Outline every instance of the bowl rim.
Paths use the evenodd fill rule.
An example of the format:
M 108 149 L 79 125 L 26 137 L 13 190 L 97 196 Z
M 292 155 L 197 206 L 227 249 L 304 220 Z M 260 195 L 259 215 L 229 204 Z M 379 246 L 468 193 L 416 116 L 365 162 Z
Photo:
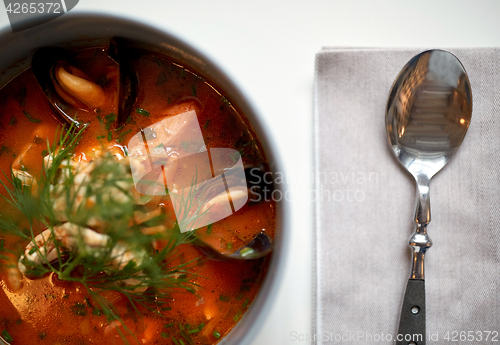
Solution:
M 164 28 L 159 28 L 133 17 L 108 13 L 99 11 L 72 11 L 49 22 L 27 30 L 16 33 L 12 33 L 9 26 L 0 29 L 0 51 L 4 51 L 10 47 L 19 43 L 24 46 L 19 49 L 23 54 L 13 54 L 9 62 L 5 63 L 8 58 L 3 55 L 1 65 L 15 66 L 10 68 L 22 70 L 23 64 L 30 60 L 30 55 L 38 48 L 55 43 L 46 44 L 42 42 L 51 42 L 59 40 L 58 45 L 63 45 L 68 42 L 79 42 L 79 39 L 67 40 L 61 40 L 60 36 L 71 36 L 76 34 L 67 32 L 62 35 L 61 30 L 74 30 L 84 32 L 91 24 L 94 32 L 99 24 L 99 29 L 108 33 L 102 36 L 82 35 L 83 40 L 106 38 L 114 37 L 113 31 L 118 31 L 130 34 L 121 36 L 134 39 L 139 35 L 147 35 L 146 43 L 154 44 L 162 41 L 161 47 L 177 54 L 174 58 L 184 61 L 188 66 L 200 69 L 202 73 L 207 73 L 211 80 L 236 104 L 252 127 L 263 146 L 273 177 L 277 173 L 284 173 L 282 162 L 277 151 L 278 147 L 270 133 L 269 127 L 265 125 L 264 117 L 236 83 L 205 53 L 192 46 L 189 41 L 177 33 L 170 32 Z M 286 269 L 286 259 L 290 251 L 290 235 L 289 230 L 290 204 L 285 196 L 277 204 L 275 246 L 266 276 L 254 300 L 235 327 L 218 343 L 222 345 L 233 344 L 245 345 L 250 343 L 264 323 L 276 297 Z M 280 190 L 280 195 L 284 196 L 287 190 L 287 183 L 281 179 L 279 184 L 275 184 L 275 190 Z M 0 66 L 0 78 L 4 79 L 2 85 L 6 83 L 9 77 L 4 66 Z M 55 29 L 57 34 L 44 38 L 40 36 Z M 135 34 L 130 33 L 131 29 L 136 30 Z M 2 340 L 0 335 L 0 345 Z

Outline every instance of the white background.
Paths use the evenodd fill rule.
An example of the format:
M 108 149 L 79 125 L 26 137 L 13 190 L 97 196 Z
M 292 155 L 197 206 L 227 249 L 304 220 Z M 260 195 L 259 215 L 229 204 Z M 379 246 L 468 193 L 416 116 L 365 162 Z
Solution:
M 226 71 L 241 88 L 264 116 L 265 125 L 270 127 L 286 171 L 294 177 L 290 186 L 292 192 L 291 249 L 286 272 L 271 312 L 252 344 L 294 344 L 289 334 L 294 331 L 300 334 L 310 333 L 312 314 L 312 236 L 314 229 L 312 206 L 309 195 L 312 184 L 311 176 L 313 151 L 312 144 L 313 88 L 315 54 L 324 46 L 377 47 L 421 47 L 425 48 L 479 46 L 500 46 L 500 1 L 494 0 L 425 0 L 363 0 L 185 0 L 81 0 L 73 11 L 98 11 L 135 18 L 173 33 L 202 51 Z M 0 27 L 8 26 L 7 13 L 0 6 Z

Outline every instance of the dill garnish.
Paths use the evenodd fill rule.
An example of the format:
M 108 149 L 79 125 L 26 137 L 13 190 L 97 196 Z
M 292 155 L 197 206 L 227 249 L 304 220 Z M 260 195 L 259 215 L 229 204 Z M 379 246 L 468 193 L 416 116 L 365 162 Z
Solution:
M 68 130 L 58 129 L 53 146 L 47 146 L 47 156 L 41 173 L 34 179 L 35 183 L 28 185 L 20 180 L 11 169 L 9 183 L 0 182 L 6 192 L 5 200 L 22 214 L 27 232 L 17 220 L 0 217 L 0 233 L 5 232 L 15 235 L 31 245 L 30 255 L 36 255 L 39 261 L 31 261 L 22 255 L 20 262 L 25 266 L 27 276 L 42 276 L 52 271 L 60 280 L 81 283 L 90 297 L 71 307 L 72 312 L 81 316 L 89 314 L 105 316 L 108 321 L 119 320 L 126 332 L 130 332 L 112 304 L 99 293 L 106 291 L 115 291 L 122 294 L 136 313 L 144 309 L 161 316 L 161 310 L 169 304 L 171 292 L 180 290 L 195 293 L 196 284 L 190 281 L 194 275 L 190 270 L 198 263 L 197 259 L 179 264 L 172 263 L 177 258 L 176 246 L 193 240 L 191 233 L 181 233 L 178 224 L 160 233 L 150 234 L 141 230 L 162 221 L 164 216 L 154 217 L 143 224 L 135 222 L 134 211 L 137 206 L 133 190 L 133 181 L 128 163 L 117 160 L 109 154 L 97 159 L 92 163 L 75 163 L 72 159 L 85 127 L 79 130 L 72 125 Z M 92 247 L 84 240 L 84 232 L 90 224 L 97 224 L 98 235 L 106 239 L 100 247 Z M 56 231 L 69 222 L 77 232 L 70 247 L 57 239 Z M 49 232 L 48 240 L 41 244 L 35 240 L 41 229 Z M 153 250 L 151 243 L 160 239 L 166 243 L 162 250 Z M 48 260 L 49 249 L 57 254 L 55 260 Z M 125 254 L 133 258 L 126 262 L 122 261 Z M 191 201 L 188 196 L 183 202 L 189 207 Z M 196 215 L 188 217 L 185 221 L 193 222 Z M 112 120 L 111 113 L 105 120 Z

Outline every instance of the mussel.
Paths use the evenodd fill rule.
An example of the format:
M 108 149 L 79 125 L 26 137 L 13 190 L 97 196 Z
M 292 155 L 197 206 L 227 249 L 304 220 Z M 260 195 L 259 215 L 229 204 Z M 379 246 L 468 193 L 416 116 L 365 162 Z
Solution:
M 72 124 L 80 127 L 84 124 L 79 115 L 86 112 L 97 112 L 100 106 L 106 102 L 106 97 L 114 97 L 114 95 L 107 95 L 102 85 L 109 82 L 107 74 L 93 81 L 79 65 L 77 54 L 82 54 L 82 51 L 73 51 L 55 47 L 45 47 L 38 50 L 32 58 L 32 70 L 39 84 L 42 88 L 50 103 L 56 111 L 56 119 L 62 124 Z M 96 56 L 88 56 L 92 59 L 104 59 L 107 64 L 116 64 L 118 73 L 114 76 L 118 93 L 117 115 L 115 119 L 115 126 L 120 126 L 128 117 L 137 98 L 138 84 L 137 74 L 131 57 L 135 56 L 133 43 L 120 38 L 112 38 L 108 48 L 102 50 L 102 55 Z
M 215 260 L 228 260 L 232 259 L 249 260 L 262 258 L 271 252 L 273 248 L 273 240 L 264 230 L 259 233 L 249 242 L 231 253 L 223 252 L 212 245 L 210 239 L 205 236 L 196 236 L 195 244 L 209 257 Z M 263 164 L 254 165 L 252 164 L 246 164 L 244 168 L 245 174 L 245 179 L 241 181 L 241 176 L 232 173 L 228 170 L 224 172 L 225 180 L 228 185 L 244 185 L 248 192 L 248 202 L 250 205 L 259 203 L 265 200 L 270 200 L 274 187 L 270 172 L 266 168 Z

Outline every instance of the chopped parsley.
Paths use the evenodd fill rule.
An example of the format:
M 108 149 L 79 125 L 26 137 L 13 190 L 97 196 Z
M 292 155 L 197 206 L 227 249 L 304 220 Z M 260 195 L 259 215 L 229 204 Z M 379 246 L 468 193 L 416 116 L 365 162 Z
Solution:
M 220 339 L 221 335 L 218 331 L 214 331 L 213 334 L 213 335 L 216 339 Z
M 136 113 L 137 113 L 144 116 L 149 117 L 150 115 L 149 111 L 146 110 L 141 108 L 136 108 Z
M 6 340 L 8 342 L 12 342 L 13 340 L 13 339 L 10 335 L 7 330 L 4 329 L 1 334 L 5 341 Z
M 86 305 L 82 303 L 78 303 L 78 302 L 74 304 L 76 305 L 71 306 L 71 310 L 75 315 L 82 316 L 86 316 L 87 314 Z
M 203 127 L 205 129 L 207 129 L 211 122 L 210 119 L 207 119 Z
M 240 319 L 242 315 L 242 311 L 240 310 L 238 310 L 238 311 L 234 317 L 233 316 L 233 321 L 236 322 Z
M 11 151 L 12 150 L 8 147 L 4 145 L 2 145 L 0 149 L 0 156 L 4 154 L 5 153 L 10 153 Z
M 15 115 L 13 115 L 10 120 L 9 123 L 10 126 L 13 126 L 17 124 L 17 119 Z
M 119 134 L 119 137 L 122 137 L 126 135 L 131 132 L 132 132 L 132 129 L 130 129 L 126 131 Z
M 244 302 L 242 306 L 242 310 L 243 308 L 244 310 L 249 303 L 249 299 L 247 298 Z
M 23 114 L 27 117 L 30 122 L 39 123 L 41 123 L 41 120 L 39 119 L 33 118 L 27 111 L 23 111 Z

